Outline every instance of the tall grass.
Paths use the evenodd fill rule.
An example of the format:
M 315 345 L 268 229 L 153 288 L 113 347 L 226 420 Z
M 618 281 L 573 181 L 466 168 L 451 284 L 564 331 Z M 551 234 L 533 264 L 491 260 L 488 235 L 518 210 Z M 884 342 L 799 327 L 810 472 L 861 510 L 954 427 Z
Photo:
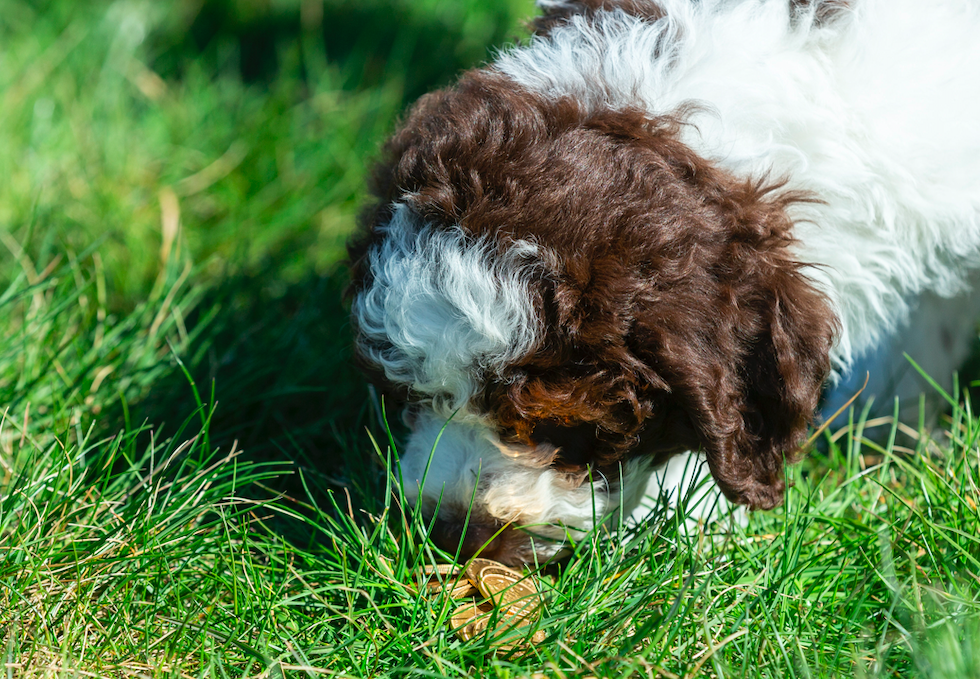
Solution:
M 425 541 L 426 521 L 409 509 L 386 471 L 396 455 L 362 380 L 350 365 L 345 313 L 341 304 L 343 243 L 354 222 L 369 159 L 405 104 L 519 33 L 530 2 L 480 2 L 182 0 L 172 3 L 7 0 L 0 11 L 0 289 L 0 667 L 7 677 L 450 676 L 980 677 L 978 476 L 980 427 L 967 400 L 953 399 L 941 428 L 853 413 L 792 476 L 784 508 L 751 516 L 746 526 L 692 533 L 661 507 L 645 524 L 587 536 L 568 563 L 542 572 L 544 641 L 525 652 L 502 652 L 485 638 L 461 643 L 448 629 L 451 600 L 418 595 L 410 585 L 420 565 L 439 557 Z

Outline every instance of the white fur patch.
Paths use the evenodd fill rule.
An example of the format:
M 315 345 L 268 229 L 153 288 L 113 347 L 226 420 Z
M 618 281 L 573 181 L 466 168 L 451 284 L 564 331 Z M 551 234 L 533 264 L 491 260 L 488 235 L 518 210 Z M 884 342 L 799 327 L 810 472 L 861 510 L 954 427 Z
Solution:
M 667 15 L 656 22 L 644 21 L 618 10 L 598 13 L 594 22 L 579 16 L 542 38 L 502 54 L 493 66 L 527 89 L 551 98 L 571 97 L 592 107 L 640 107 L 653 115 L 672 114 L 691 102 L 701 106 L 684 133 L 684 141 L 705 157 L 743 177 L 788 178 L 787 188 L 812 191 L 823 203 L 799 206 L 794 213 L 801 260 L 817 265 L 806 272 L 827 293 L 843 325 L 832 358 L 840 371 L 907 317 L 908 301 L 927 289 L 947 297 L 961 290 L 963 271 L 980 263 L 980 60 L 980 3 L 969 0 L 942 0 L 924 5 L 916 0 L 856 0 L 851 10 L 824 26 L 810 21 L 791 22 L 788 0 L 658 0 Z
M 357 321 L 359 349 L 369 359 L 382 367 L 387 379 L 406 386 L 429 401 L 445 417 L 467 406 L 470 398 L 478 392 L 484 375 L 491 374 L 534 349 L 543 331 L 529 301 L 528 279 L 533 270 L 537 246 L 521 240 L 499 256 L 490 241 L 470 239 L 460 228 L 438 228 L 424 223 L 406 204 L 396 204 L 391 222 L 381 228 L 386 238 L 368 253 L 373 278 L 368 286 L 354 298 L 352 312 Z
M 541 539 L 535 541 L 534 550 L 538 559 L 547 559 L 567 549 L 570 540 L 578 539 L 602 521 L 618 522 L 619 513 L 628 518 L 644 497 L 652 469 L 647 459 L 631 460 L 624 465 L 621 478 L 598 478 L 571 488 L 560 471 L 526 464 L 528 449 L 502 443 L 491 428 L 477 421 L 449 422 L 428 410 L 417 415 L 414 430 L 399 461 L 405 495 L 414 504 L 420 503 L 429 513 L 439 506 L 458 516 L 472 506 L 474 512 L 488 514 L 503 522 L 511 522 Z

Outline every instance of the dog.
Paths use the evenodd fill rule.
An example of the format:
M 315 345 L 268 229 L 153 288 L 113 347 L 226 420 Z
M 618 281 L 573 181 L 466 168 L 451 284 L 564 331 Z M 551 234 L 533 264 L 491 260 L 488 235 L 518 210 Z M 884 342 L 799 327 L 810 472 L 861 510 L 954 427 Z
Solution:
M 980 4 L 972 0 L 706 0 L 541 0 L 532 38 L 417 102 L 384 148 L 371 183 L 372 200 L 350 245 L 352 322 L 358 359 L 383 392 L 406 403 L 405 420 L 412 430 L 398 468 L 408 497 L 433 519 L 433 541 L 464 559 L 477 553 L 513 565 L 566 555 L 573 541 L 608 517 L 628 515 L 641 501 L 654 472 L 689 450 L 705 459 L 712 479 L 728 501 L 754 509 L 772 509 L 784 499 L 784 463 L 794 461 L 820 403 L 821 391 L 881 347 L 898 352 L 901 329 L 921 297 L 963 300 L 980 257 Z

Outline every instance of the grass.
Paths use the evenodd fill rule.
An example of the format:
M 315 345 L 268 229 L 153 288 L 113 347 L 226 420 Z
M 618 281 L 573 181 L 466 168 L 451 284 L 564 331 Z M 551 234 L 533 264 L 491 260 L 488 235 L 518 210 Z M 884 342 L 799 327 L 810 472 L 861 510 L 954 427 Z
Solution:
M 363 381 L 350 365 L 340 262 L 371 156 L 405 104 L 513 36 L 532 9 L 524 0 L 497 3 L 376 0 L 358 2 L 186 0 L 174 4 L 5 0 L 0 27 L 0 432 L 0 669 L 7 677 L 494 676 L 980 677 L 980 426 L 967 400 L 953 402 L 940 430 L 852 413 L 792 475 L 785 507 L 751 516 L 747 526 L 710 536 L 680 531 L 681 518 L 659 514 L 643 525 L 583 540 L 571 562 L 542 575 L 547 604 L 538 625 L 547 639 L 525 654 L 495 652 L 484 638 L 461 643 L 446 628 L 453 602 L 417 596 L 408 585 L 420 565 L 437 557 L 424 542 L 425 524 L 405 508 L 383 469 L 393 453 Z

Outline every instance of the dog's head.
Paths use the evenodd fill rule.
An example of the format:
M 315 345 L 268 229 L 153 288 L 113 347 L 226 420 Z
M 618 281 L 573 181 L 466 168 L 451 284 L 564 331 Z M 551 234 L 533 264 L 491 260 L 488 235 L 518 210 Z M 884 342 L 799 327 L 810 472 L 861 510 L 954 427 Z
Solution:
M 699 157 L 680 141 L 678 118 L 650 118 L 637 110 L 587 109 L 568 99 L 540 99 L 492 70 L 468 73 L 455 87 L 423 97 L 388 144 L 372 188 L 378 200 L 366 211 L 362 232 L 351 244 L 353 317 L 358 357 L 387 393 L 406 399 L 413 434 L 400 460 L 407 492 L 430 512 L 439 506 L 436 536 L 443 545 L 512 562 L 553 555 L 566 530 L 587 529 L 607 512 L 642 492 L 646 468 L 684 450 L 703 450 L 715 481 L 730 500 L 756 508 L 770 508 L 782 501 L 784 457 L 792 455 L 811 420 L 828 367 L 835 317 L 794 258 L 788 206 L 801 198 L 755 181 L 738 180 Z

